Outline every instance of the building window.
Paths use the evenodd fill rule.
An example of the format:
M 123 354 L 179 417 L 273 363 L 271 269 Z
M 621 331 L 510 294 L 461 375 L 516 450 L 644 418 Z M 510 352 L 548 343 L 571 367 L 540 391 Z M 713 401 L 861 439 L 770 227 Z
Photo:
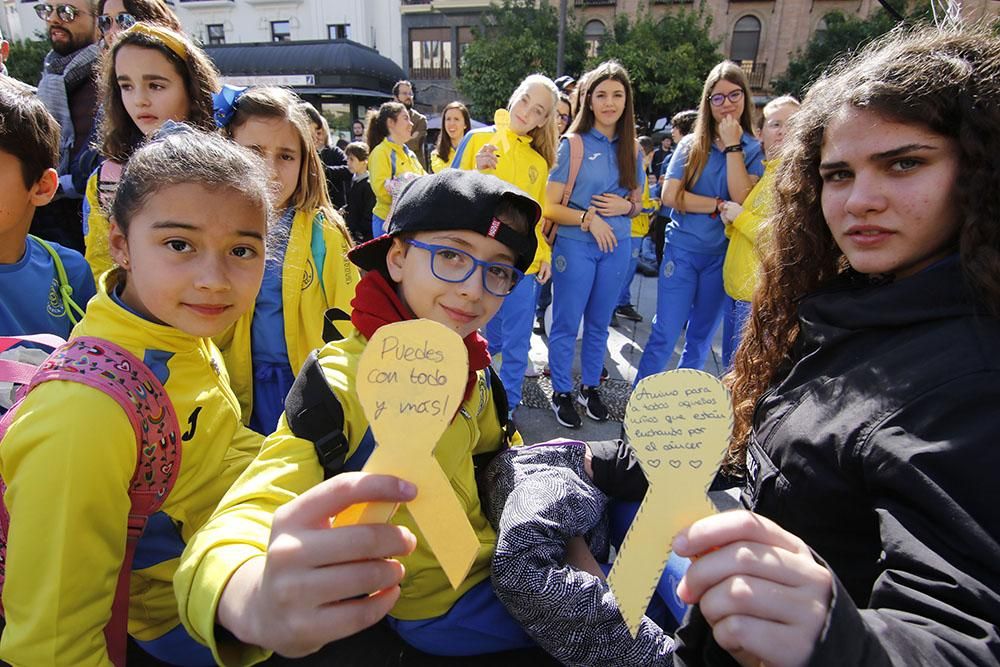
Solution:
M 828 27 L 825 15 L 817 23 L 815 31 L 814 37 L 817 43 L 823 43 L 826 39 Z
M 332 40 L 339 39 L 350 39 L 350 24 L 328 24 L 328 39 Z
M 740 18 L 734 26 L 731 47 L 731 59 L 738 62 L 743 61 L 755 61 L 757 57 L 761 28 L 761 23 L 756 17 L 748 15 Z
M 290 23 L 287 19 L 283 21 L 273 21 L 270 23 L 271 27 L 271 42 L 278 42 L 291 41 Z
M 210 45 L 220 45 L 225 44 L 225 30 L 223 24 L 209 24 L 206 26 L 207 38 L 207 43 Z
M 410 76 L 415 79 L 447 79 L 451 77 L 452 54 L 451 28 L 415 28 L 410 30 Z
M 601 44 L 606 34 L 606 28 L 603 22 L 596 20 L 591 20 L 584 25 L 584 36 L 587 46 L 587 55 L 590 57 L 596 57 Z
M 471 27 L 458 27 L 458 60 L 457 64 L 460 75 L 461 71 L 462 59 L 469 46 L 474 40 L 474 36 Z

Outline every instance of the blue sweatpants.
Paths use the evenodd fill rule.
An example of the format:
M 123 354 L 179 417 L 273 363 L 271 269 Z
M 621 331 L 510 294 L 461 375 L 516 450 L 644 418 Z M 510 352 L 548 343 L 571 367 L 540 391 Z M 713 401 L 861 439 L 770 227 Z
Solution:
M 549 339 L 549 361 L 553 390 L 560 393 L 573 390 L 572 369 L 576 337 L 582 316 L 584 323 L 581 357 L 582 385 L 598 386 L 605 358 L 608 330 L 630 257 L 631 244 L 622 239 L 611 253 L 602 252 L 594 240 L 582 241 L 558 236 L 553 249 L 553 318 Z
M 499 376 L 507 394 L 509 408 L 512 412 L 521 401 L 523 383 L 528 361 L 538 284 L 533 274 L 523 278 L 512 293 L 505 298 L 501 307 L 494 317 L 487 323 L 484 333 L 488 341 L 491 355 L 501 354 L 501 362 Z
M 624 279 L 620 296 L 616 305 L 620 307 L 632 304 L 631 289 L 632 282 L 635 275 L 639 260 L 641 246 L 644 237 L 631 237 L 631 251 L 630 262 Z
M 703 369 L 710 348 L 712 337 L 720 322 L 725 294 L 722 276 L 724 255 L 712 255 L 685 250 L 666 244 L 657 287 L 657 310 L 651 333 L 638 367 L 636 382 L 649 375 L 664 371 L 684 324 L 688 324 L 684 348 L 678 368 Z
M 534 647 L 535 643 L 525 632 L 521 626 L 507 611 L 494 592 L 491 581 L 489 577 L 463 594 L 443 616 L 417 621 L 406 621 L 387 616 L 388 623 L 404 641 L 425 653 L 442 656 L 469 656 Z
M 727 294 L 724 303 L 722 354 L 723 354 L 723 365 L 726 371 L 731 370 L 732 360 L 741 340 L 744 326 L 751 312 L 751 302 L 735 300 Z
M 385 234 L 384 226 L 385 220 L 376 215 L 372 214 L 372 226 L 373 238 L 377 238 Z

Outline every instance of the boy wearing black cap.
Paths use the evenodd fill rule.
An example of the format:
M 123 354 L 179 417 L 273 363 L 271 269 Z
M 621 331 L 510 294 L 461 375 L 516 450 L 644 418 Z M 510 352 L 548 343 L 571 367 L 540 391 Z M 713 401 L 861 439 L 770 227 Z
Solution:
M 301 656 L 371 625 L 388 612 L 390 624 L 404 640 L 425 652 L 442 655 L 473 655 L 534 645 L 494 596 L 488 575 L 496 537 L 480 505 L 472 456 L 498 450 L 510 444 L 500 417 L 507 414 L 501 385 L 488 378 L 489 353 L 477 330 L 493 316 L 531 262 L 535 252 L 534 227 L 542 213 L 537 202 L 500 179 L 475 172 L 448 170 L 412 181 L 398 197 L 388 220 L 389 233 L 352 249 L 349 258 L 367 272 L 358 285 L 351 318 L 357 332 L 318 351 L 318 364 L 326 384 L 343 411 L 342 437 L 348 453 L 341 470 L 360 470 L 371 449 L 371 435 L 354 387 L 358 361 L 370 337 L 380 326 L 414 318 L 432 319 L 455 330 L 467 344 L 470 372 L 464 401 L 434 450 L 480 540 L 481 548 L 466 580 L 454 591 L 429 547 L 414 538 L 417 528 L 405 507 L 396 512 L 391 525 L 329 528 L 328 518 L 352 502 L 372 500 L 404 501 L 413 498 L 413 486 L 390 477 L 343 474 L 323 482 L 325 470 L 316 454 L 322 445 L 294 435 L 296 391 L 293 387 L 278 427 L 199 533 L 190 541 L 175 580 L 182 619 L 193 635 L 210 646 L 220 663 L 253 661 L 273 650 L 287 656 Z M 240 641 L 224 640 L 219 625 Z

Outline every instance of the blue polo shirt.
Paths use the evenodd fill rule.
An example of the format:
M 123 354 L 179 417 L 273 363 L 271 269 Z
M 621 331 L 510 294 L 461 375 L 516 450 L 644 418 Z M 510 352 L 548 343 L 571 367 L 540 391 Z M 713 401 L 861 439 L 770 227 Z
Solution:
M 712 217 L 706 213 L 685 213 L 673 208 L 671 218 L 666 228 L 666 244 L 690 251 L 714 255 L 725 255 L 728 242 L 724 232 L 724 223 L 718 216 Z M 699 178 L 688 191 L 700 195 L 729 200 L 729 194 L 726 173 L 726 155 L 713 144 L 707 162 Z M 744 133 L 741 139 L 744 161 L 748 174 L 759 177 L 764 174 L 763 154 L 759 141 L 748 133 Z M 694 139 L 694 134 L 682 138 L 670 162 L 665 175 L 666 179 L 683 180 L 689 152 Z
M 58 275 L 53 259 L 46 249 L 35 239 L 27 237 L 23 256 L 15 264 L 0 264 L 0 335 L 9 336 L 43 333 L 50 333 L 64 338 L 68 337 L 73 326 L 60 295 Z M 72 299 L 82 310 L 96 292 L 93 277 L 88 264 L 80 253 L 52 242 L 48 242 L 60 258 L 67 276 L 68 283 L 72 288 Z
M 582 134 L 583 158 L 568 204 L 570 208 L 581 211 L 585 210 L 590 206 L 592 197 L 599 194 L 612 193 L 628 199 L 631 190 L 620 185 L 617 158 L 618 138 L 609 139 L 594 128 Z M 556 164 L 550 172 L 549 181 L 565 184 L 568 179 L 570 167 L 570 149 L 568 139 L 563 138 L 559 145 Z M 625 215 L 604 218 L 612 227 L 619 242 L 628 240 L 631 236 L 631 219 Z M 583 232 L 579 226 L 559 225 L 558 234 L 572 239 L 596 242 L 590 232 Z M 636 158 L 637 185 L 641 188 L 646 180 L 641 152 Z

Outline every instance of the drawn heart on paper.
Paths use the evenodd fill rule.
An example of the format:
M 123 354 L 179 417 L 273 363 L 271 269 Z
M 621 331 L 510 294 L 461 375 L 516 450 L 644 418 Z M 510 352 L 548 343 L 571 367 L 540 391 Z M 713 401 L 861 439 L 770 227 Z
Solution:
M 670 466 L 676 469 L 680 468 L 680 467 L 682 463 L 681 461 L 676 459 L 669 460 Z
M 654 468 L 658 468 L 661 464 L 661 463 L 660 459 L 650 459 L 645 462 L 651 467 Z
M 703 462 L 700 460 L 691 460 L 690 462 L 689 460 L 689 464 L 693 469 L 697 469 L 700 468 Z

